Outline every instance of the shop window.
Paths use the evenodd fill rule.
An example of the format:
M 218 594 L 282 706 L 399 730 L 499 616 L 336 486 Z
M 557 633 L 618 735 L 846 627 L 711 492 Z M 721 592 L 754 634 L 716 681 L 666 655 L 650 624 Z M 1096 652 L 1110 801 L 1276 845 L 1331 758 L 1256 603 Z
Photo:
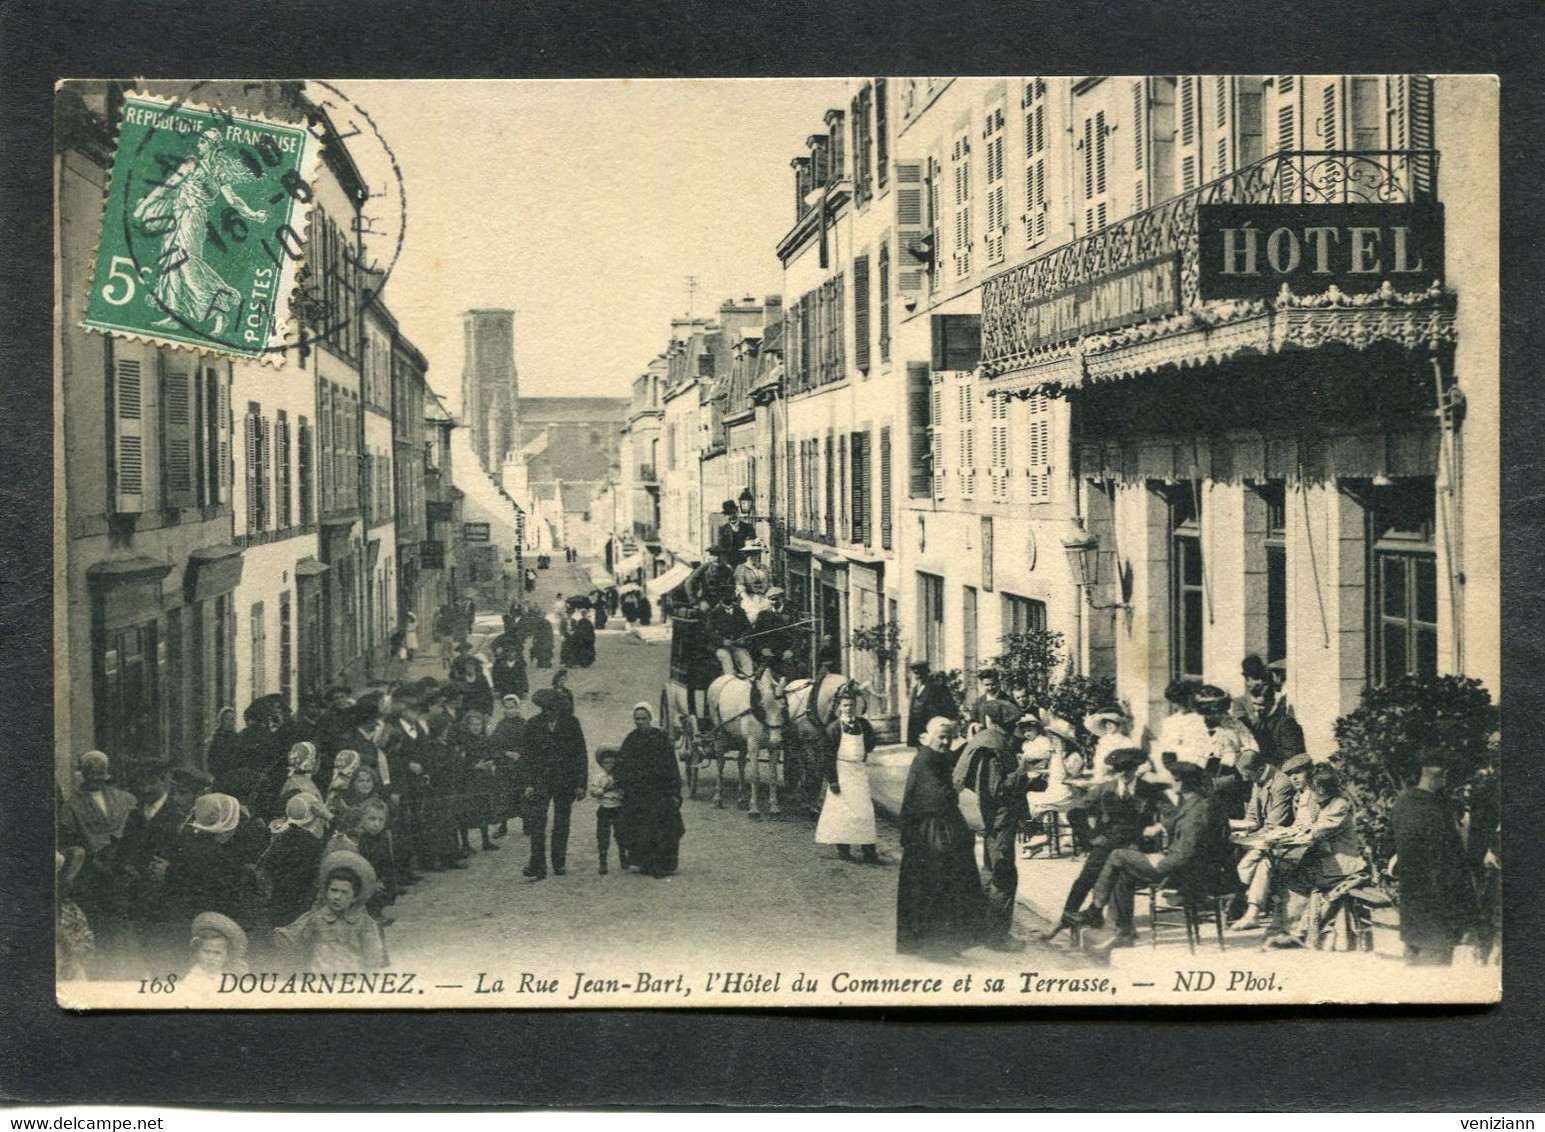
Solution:
M 1177 489 L 1170 499 L 1170 564 L 1172 584 L 1171 619 L 1172 665 L 1175 676 L 1201 679 L 1202 673 L 1205 609 L 1204 574 L 1200 525 L 1200 493 L 1194 483 L 1186 483 Z
M 1437 671 L 1437 563 L 1433 546 L 1435 491 L 1432 479 L 1419 479 L 1375 490 L 1371 512 L 1373 655 L 1373 681 L 1380 685 L 1406 675 L 1434 675 Z

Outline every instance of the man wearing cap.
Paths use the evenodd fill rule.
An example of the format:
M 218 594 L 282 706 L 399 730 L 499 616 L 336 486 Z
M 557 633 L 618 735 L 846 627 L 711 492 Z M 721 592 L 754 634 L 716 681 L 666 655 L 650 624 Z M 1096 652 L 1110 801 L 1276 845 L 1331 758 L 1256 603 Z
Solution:
M 1296 792 L 1288 775 L 1259 752 L 1245 751 L 1237 758 L 1236 767 L 1240 777 L 1252 787 L 1244 818 L 1231 821 L 1231 827 L 1242 835 L 1253 836 L 1292 825 Z M 1250 846 L 1237 864 L 1237 876 L 1246 886 L 1246 908 L 1242 916 L 1229 926 L 1234 930 L 1250 930 L 1263 926 L 1262 912 L 1269 907 L 1275 872 L 1273 856 L 1262 846 Z M 1301 757 L 1307 764 L 1308 755 L 1295 756 L 1295 767 L 1302 769 L 1296 760 Z
M 520 779 L 526 809 L 525 818 L 531 853 L 523 873 L 532 882 L 544 880 L 549 873 L 548 814 L 552 813 L 551 862 L 554 875 L 564 875 L 573 804 L 585 797 L 587 766 L 582 732 L 576 745 L 573 733 L 579 723 L 567 714 L 564 698 L 552 688 L 542 688 L 530 698 L 540 713 L 526 723 L 523 732 L 525 743 Z
M 995 950 L 1020 950 L 1024 945 L 1010 935 L 1018 885 L 1016 842 L 1019 830 L 1028 815 L 1026 800 L 1027 778 L 1025 766 L 1015 750 L 1008 731 L 1018 720 L 1018 709 L 1002 700 L 983 705 L 984 724 L 966 743 L 956 762 L 955 781 L 977 792 L 983 824 L 983 851 L 982 884 L 987 900 L 985 945 Z
M 1451 756 L 1439 747 L 1428 747 L 1418 752 L 1420 780 L 1397 797 L 1389 818 L 1395 852 L 1388 869 L 1397 881 L 1401 940 L 1406 964 L 1417 966 L 1451 966 L 1455 947 L 1477 923 L 1475 892 L 1466 864 L 1457 821 L 1446 797 Z
M 1287 759 L 1306 752 L 1306 747 L 1302 728 L 1289 712 L 1286 700 L 1280 697 L 1277 687 L 1269 671 L 1263 665 L 1257 677 L 1249 681 L 1247 688 L 1248 710 L 1245 720 L 1256 740 L 1260 751 L 1267 761 L 1279 765 Z
M 918 748 L 928 721 L 935 717 L 942 717 L 954 721 L 959 719 L 959 706 L 949 685 L 947 674 L 933 673 L 927 660 L 917 660 L 907 666 L 914 680 L 908 708 L 908 743 Z
M 1134 946 L 1136 938 L 1133 916 L 1134 890 L 1143 885 L 1196 878 L 1201 880 L 1220 867 L 1226 841 L 1227 822 L 1220 807 L 1210 795 L 1208 775 L 1204 769 L 1188 763 L 1177 763 L 1171 772 L 1180 793 L 1179 804 L 1164 824 L 1169 831 L 1169 846 L 1163 853 L 1142 853 L 1133 848 L 1112 850 L 1094 887 L 1089 908 L 1072 918 L 1082 927 L 1103 927 L 1105 907 L 1113 906 L 1116 924 L 1115 936 L 1104 944 L 1104 950 Z
M 1138 849 L 1145 837 L 1155 837 L 1162 831 L 1157 818 L 1165 798 L 1162 788 L 1138 778 L 1138 772 L 1148 759 L 1140 748 L 1129 745 L 1111 750 L 1104 757 L 1106 776 L 1091 787 L 1086 797 L 1085 813 L 1088 817 L 1087 852 L 1080 872 L 1071 885 L 1060 921 L 1045 937 L 1049 941 L 1064 929 L 1080 927 L 1076 915 L 1097 882 L 1110 855 L 1118 849 Z

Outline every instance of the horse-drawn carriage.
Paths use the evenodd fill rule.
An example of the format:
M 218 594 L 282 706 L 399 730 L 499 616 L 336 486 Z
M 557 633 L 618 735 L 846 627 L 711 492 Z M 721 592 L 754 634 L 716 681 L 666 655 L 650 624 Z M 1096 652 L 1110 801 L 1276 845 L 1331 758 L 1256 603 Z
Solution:
M 696 797 L 702 765 L 716 760 L 715 805 L 723 805 L 724 762 L 731 750 L 736 753 L 740 790 L 738 805 L 756 819 L 761 816 L 758 786 L 767 785 L 768 813 L 780 814 L 779 786 L 793 791 L 801 808 L 819 808 L 820 784 L 817 732 L 834 717 L 836 692 L 848 681 L 840 674 L 820 669 L 814 678 L 792 673 L 779 664 L 759 664 L 751 677 L 724 674 L 702 614 L 688 608 L 671 613 L 670 675 L 660 695 L 660 721 L 681 761 L 689 797 Z M 748 792 L 745 771 L 749 760 L 752 774 Z M 764 784 L 762 767 L 769 771 Z

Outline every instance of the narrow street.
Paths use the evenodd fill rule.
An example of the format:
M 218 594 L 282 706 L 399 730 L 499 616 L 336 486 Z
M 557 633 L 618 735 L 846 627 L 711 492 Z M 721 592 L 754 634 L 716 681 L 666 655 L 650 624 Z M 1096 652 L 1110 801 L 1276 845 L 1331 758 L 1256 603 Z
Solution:
M 815 845 L 813 821 L 791 815 L 754 822 L 733 805 L 733 763 L 726 763 L 726 808 L 713 807 L 710 767 L 695 799 L 683 802 L 686 831 L 677 875 L 664 881 L 619 871 L 614 845 L 609 876 L 598 876 L 593 800 L 574 807 L 567 875 L 531 884 L 522 874 L 527 844 L 514 824 L 497 852 L 475 852 L 466 870 L 428 875 L 395 905 L 388 941 L 394 965 L 407 969 L 486 970 L 514 964 L 563 963 L 565 971 L 626 963 L 705 962 L 798 965 L 853 959 L 875 968 L 894 958 L 894 915 L 899 848 L 894 826 L 879 822 L 882 868 L 842 862 L 831 847 Z M 631 708 L 640 701 L 656 706 L 668 666 L 668 646 L 610 628 L 598 634 L 597 665 L 569 675 L 590 750 L 619 743 L 631 725 Z M 557 595 L 587 590 L 585 565 L 556 564 L 540 575 L 534 598 L 546 609 Z M 962 966 L 999 965 L 1008 958 L 974 950 L 958 961 Z M 1046 952 L 1037 964 L 1074 962 L 1066 954 Z M 531 669 L 533 689 L 552 673 Z M 1026 936 L 1037 926 L 1027 917 L 1016 933 Z

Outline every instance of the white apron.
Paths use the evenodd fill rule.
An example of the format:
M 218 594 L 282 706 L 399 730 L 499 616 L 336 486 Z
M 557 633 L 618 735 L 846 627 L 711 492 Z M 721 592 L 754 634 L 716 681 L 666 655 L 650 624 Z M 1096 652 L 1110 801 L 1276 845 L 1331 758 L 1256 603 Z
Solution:
M 841 733 L 837 756 L 837 771 L 840 794 L 835 795 L 827 788 L 815 835 L 817 844 L 865 845 L 876 843 L 877 835 L 866 765 L 863 734 L 846 734 Z

